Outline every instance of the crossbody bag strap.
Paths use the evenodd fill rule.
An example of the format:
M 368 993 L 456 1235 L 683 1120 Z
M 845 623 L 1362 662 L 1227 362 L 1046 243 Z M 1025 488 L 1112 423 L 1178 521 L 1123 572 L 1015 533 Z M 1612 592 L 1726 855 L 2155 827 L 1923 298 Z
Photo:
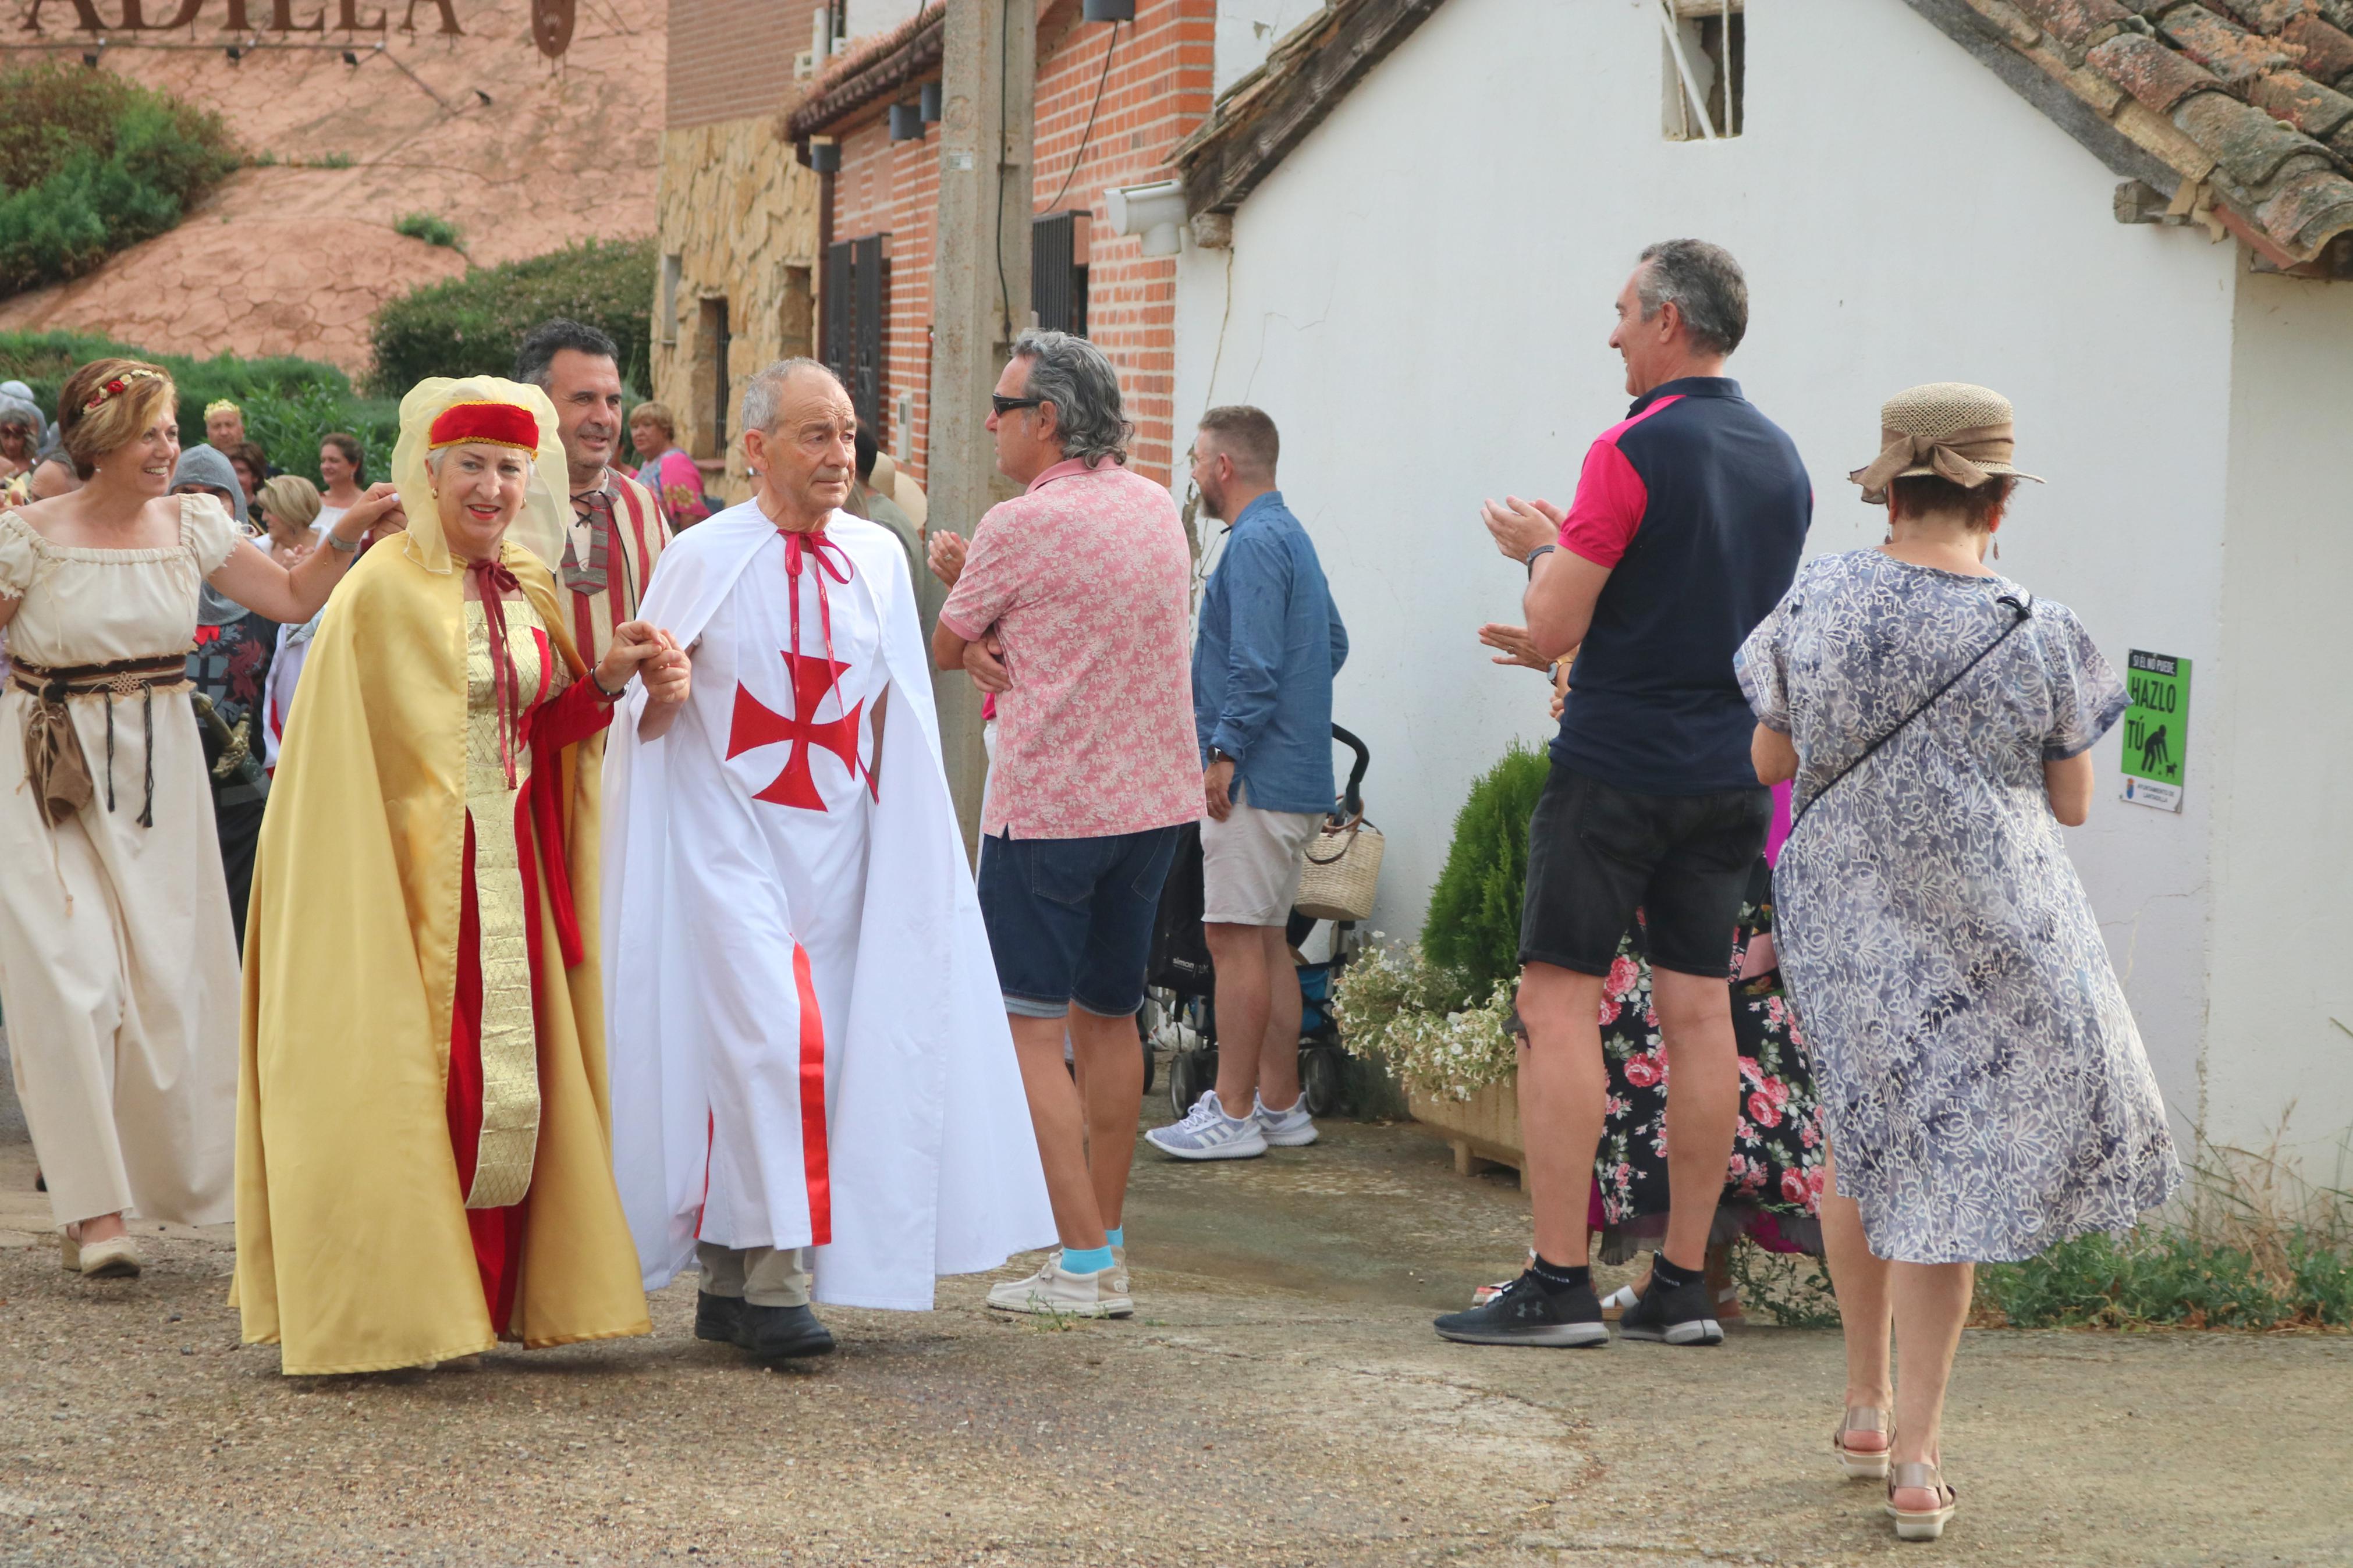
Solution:
M 1995 602 L 2010 606 L 2015 617 L 1994 639 L 1926 698 L 1876 739 L 1821 786 L 1799 809 L 1791 822 L 1791 832 L 1830 791 L 1941 698 L 2032 617 L 2031 595 L 2022 604 L 2013 595 L 2002 595 Z

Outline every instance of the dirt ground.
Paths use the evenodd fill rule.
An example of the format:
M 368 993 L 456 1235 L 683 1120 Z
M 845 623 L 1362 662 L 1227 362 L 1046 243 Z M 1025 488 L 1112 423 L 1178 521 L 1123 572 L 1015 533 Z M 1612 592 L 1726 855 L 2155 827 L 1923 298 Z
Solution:
M 2316 1564 L 2353 1563 L 2345 1502 L 2353 1454 L 2353 1337 L 1971 1331 L 1964 1343 L 1946 1446 L 1962 1510 L 1938 1546 L 1898 1546 L 1871 1483 L 1841 1481 L 1825 1450 L 1841 1385 L 1836 1333 L 1750 1328 L 1712 1352 L 1620 1343 L 1601 1352 L 1504 1351 L 1443 1343 L 1427 1320 L 1516 1266 L 1525 1204 L 1506 1180 L 1455 1177 L 1445 1148 L 1412 1126 L 1329 1123 L 1323 1144 L 1207 1169 L 1142 1156 L 1128 1219 L 1139 1314 L 1127 1322 L 1059 1327 L 987 1312 L 981 1279 L 946 1280 L 931 1315 L 828 1310 L 842 1351 L 806 1370 L 763 1372 L 691 1337 L 691 1278 L 655 1300 L 653 1338 L 550 1352 L 499 1353 L 433 1372 L 288 1381 L 271 1347 L 242 1347 L 226 1300 L 229 1232 L 142 1232 L 152 1266 L 136 1282 L 85 1283 L 60 1271 L 20 1121 L 0 1087 L 0 1562 L 89 1564 L 605 1563 L 1368 1564 L 1443 1563 L 1482 1568 L 1721 1563 Z

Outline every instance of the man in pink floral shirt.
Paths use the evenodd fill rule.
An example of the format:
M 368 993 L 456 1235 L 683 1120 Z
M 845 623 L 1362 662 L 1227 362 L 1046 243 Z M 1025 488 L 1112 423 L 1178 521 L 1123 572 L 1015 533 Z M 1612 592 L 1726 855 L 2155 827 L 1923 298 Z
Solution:
M 1090 1316 L 1129 1316 L 1122 1214 L 1144 1083 L 1135 1031 L 1158 897 L 1182 826 L 1202 816 L 1204 796 L 1191 706 L 1187 617 L 1191 555 L 1170 493 L 1124 468 L 1127 425 L 1114 370 L 1093 344 L 1065 333 L 1023 332 L 997 389 L 990 421 L 1000 469 L 1027 490 L 985 515 L 937 623 L 933 652 L 942 669 L 964 669 L 997 698 L 997 736 L 977 883 L 1062 1246 L 1033 1277 L 992 1289 L 990 1305 L 1011 1310 Z M 1084 1100 L 1062 1064 L 1066 1032 L 1076 1056 Z

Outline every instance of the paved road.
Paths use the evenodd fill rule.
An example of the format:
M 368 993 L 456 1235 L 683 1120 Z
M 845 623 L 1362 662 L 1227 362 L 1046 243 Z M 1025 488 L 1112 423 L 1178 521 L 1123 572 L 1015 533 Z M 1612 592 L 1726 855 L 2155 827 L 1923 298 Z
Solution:
M 1834 1334 L 1753 1329 L 1712 1352 L 1620 1343 L 1600 1352 L 1485 1351 L 1437 1342 L 1425 1320 L 1513 1265 L 1525 1224 L 1520 1195 L 1503 1181 L 1456 1178 L 1442 1147 L 1409 1127 L 1340 1124 L 1321 1146 L 1221 1168 L 1142 1164 L 1130 1218 L 1140 1312 L 1132 1322 L 1059 1328 L 987 1313 L 979 1279 L 948 1281 L 932 1315 L 829 1311 L 844 1350 L 809 1371 L 763 1373 L 690 1337 L 691 1279 L 658 1298 L 652 1340 L 485 1358 L 433 1373 L 287 1381 L 271 1349 L 242 1346 L 223 1300 L 232 1254 L 226 1232 L 155 1235 L 156 1264 L 136 1283 L 88 1285 L 59 1271 L 32 1197 L 29 1148 L 0 1143 L 0 1562 L 90 1564 L 577 1563 L 1395 1564 L 1659 1568 L 1682 1563 L 2323 1564 L 2353 1563 L 2343 1502 L 2352 1448 L 2353 1338 L 1971 1332 L 1947 1443 L 1964 1510 L 1940 1547 L 1897 1547 L 1868 1483 L 1841 1483 L 1824 1452 L 1841 1384 Z

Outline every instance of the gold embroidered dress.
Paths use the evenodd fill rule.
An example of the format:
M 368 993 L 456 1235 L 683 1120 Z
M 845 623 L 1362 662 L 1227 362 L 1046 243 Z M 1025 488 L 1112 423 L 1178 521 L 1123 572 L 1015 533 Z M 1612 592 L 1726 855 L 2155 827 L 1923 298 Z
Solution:
M 237 1127 L 237 1304 L 248 1342 L 280 1342 L 287 1373 L 365 1372 L 452 1359 L 510 1339 L 534 1347 L 649 1331 L 636 1257 L 612 1180 L 596 930 L 598 774 L 608 710 L 569 642 L 552 572 L 511 532 L 498 561 L 464 567 L 450 560 L 425 491 L 416 501 L 396 457 L 411 535 L 371 549 L 340 584 L 315 637 L 263 825 L 249 923 Z M 521 404 L 538 390 L 488 384 Z

